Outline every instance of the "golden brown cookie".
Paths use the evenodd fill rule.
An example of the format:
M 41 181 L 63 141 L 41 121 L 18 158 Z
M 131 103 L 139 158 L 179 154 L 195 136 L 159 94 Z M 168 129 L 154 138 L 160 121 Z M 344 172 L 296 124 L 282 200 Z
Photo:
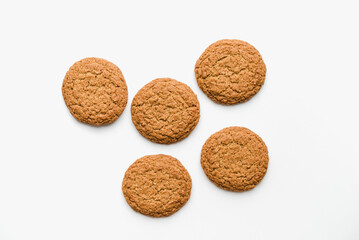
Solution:
M 266 72 L 266 67 L 259 52 L 254 47 L 248 43 L 240 40 L 219 40 L 208 47 L 196 62 L 195 69 L 195 73 L 198 85 L 207 96 L 217 103 L 230 105 L 247 101 L 255 95 L 260 89 L 264 83 Z
M 246 191 L 252 189 L 262 180 L 266 173 L 269 159 L 267 147 L 263 141 L 258 135 L 246 128 L 240 127 L 229 127 L 223 129 L 220 131 L 213 134 L 205 143 L 201 152 L 201 164 L 204 171 L 208 178 L 219 187 L 231 191 Z
M 160 78 L 152 81 L 139 90 L 132 102 L 131 108 L 132 120 L 135 126 L 141 135 L 153 142 L 167 144 L 178 142 L 188 136 L 198 123 L 200 115 L 200 107 L 197 97 L 191 89 L 185 84 L 170 78 Z
M 114 122 L 121 114 L 126 106 L 128 97 L 127 86 L 121 71 L 116 65 L 106 60 L 98 58 L 85 58 L 72 65 L 68 71 L 63 81 L 62 91 L 65 102 L 72 115 L 79 121 L 92 125 L 104 125 Z
M 158 217 L 163 217 L 171 215 L 183 207 L 190 197 L 192 184 L 191 177 L 180 161 L 173 157 L 166 155 L 161 154 L 157 155 L 151 155 L 145 156 L 137 160 L 130 166 L 126 172 L 123 180 L 122 189 L 125 198 L 128 204 L 136 211 L 147 216 Z

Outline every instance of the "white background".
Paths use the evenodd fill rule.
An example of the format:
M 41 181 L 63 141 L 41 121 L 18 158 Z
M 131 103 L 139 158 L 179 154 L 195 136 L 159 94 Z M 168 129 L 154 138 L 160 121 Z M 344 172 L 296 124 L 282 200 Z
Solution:
M 358 28 L 359 18 L 357 1 L 197 1 L 81 1 L 2 1 L 0 5 L 0 108 L 0 240 L 180 239 L 337 239 L 352 240 L 359 239 L 359 127 Z M 224 106 L 214 103 L 201 92 L 194 77 L 194 63 L 209 44 L 224 38 L 245 40 L 255 46 L 262 55 L 267 67 L 266 83 L 259 93 L 247 103 L 233 106 Z M 153 143 L 140 136 L 131 122 L 130 104 L 135 93 L 145 84 L 158 77 L 171 77 L 188 84 L 198 96 L 201 106 L 201 118 L 199 124 L 189 137 L 182 142 L 168 146 Z M 114 124 L 98 128 L 79 123 L 71 116 L 63 101 L 61 87 L 66 72 L 73 63 L 83 58 L 92 56 L 104 58 L 118 65 L 124 74 L 129 90 L 129 102 L 123 114 Z M 255 189 L 244 193 L 233 193 L 218 188 L 207 179 L 200 166 L 200 150 L 206 139 L 213 133 L 225 127 L 236 125 L 247 127 L 261 136 L 269 148 L 270 160 L 267 175 Z M 192 195 L 188 203 L 177 213 L 167 218 L 155 219 L 136 213 L 127 205 L 121 190 L 122 178 L 129 165 L 142 156 L 157 153 L 169 154 L 179 159 L 191 174 L 193 182 Z

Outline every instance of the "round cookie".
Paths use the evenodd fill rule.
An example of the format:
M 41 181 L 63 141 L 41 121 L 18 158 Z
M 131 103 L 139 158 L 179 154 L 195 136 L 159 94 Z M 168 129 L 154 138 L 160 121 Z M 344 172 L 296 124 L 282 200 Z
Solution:
M 132 102 L 131 108 L 132 120 L 136 128 L 140 134 L 151 141 L 158 143 L 168 144 L 177 142 L 187 137 L 198 123 L 200 116 L 200 107 L 197 97 L 189 86 L 176 80 L 168 78 L 160 78 L 152 81 L 139 90 Z
M 180 161 L 173 157 L 166 155 L 161 154 L 157 155 L 151 155 L 145 156 L 137 160 L 130 166 L 126 172 L 123 180 L 122 189 L 125 198 L 128 204 L 136 211 L 147 216 L 158 217 L 165 217 L 173 214 L 183 207 L 190 197 L 192 184 L 191 177 Z
M 208 47 L 203 53 L 197 61 L 195 67 L 195 73 L 198 85 L 206 95 L 214 101 L 221 104 L 230 105 L 247 101 L 253 97 L 260 89 L 264 83 L 266 72 L 266 67 L 259 52 L 254 47 L 248 43 L 240 40 L 219 40 Z
M 207 140 L 203 146 L 201 153 L 201 164 L 204 171 L 208 178 L 219 187 L 231 191 L 246 191 L 252 189 L 262 180 L 266 173 L 269 159 L 267 147 L 263 141 L 258 135 L 246 128 L 240 127 L 227 127 L 215 133 L 211 136 Z
M 120 116 L 127 104 L 128 96 L 127 85 L 120 69 L 112 63 L 106 60 L 98 58 L 85 58 L 72 65 L 68 71 L 63 81 L 62 91 L 65 102 L 70 112 L 78 121 L 92 125 L 105 125 L 113 122 Z

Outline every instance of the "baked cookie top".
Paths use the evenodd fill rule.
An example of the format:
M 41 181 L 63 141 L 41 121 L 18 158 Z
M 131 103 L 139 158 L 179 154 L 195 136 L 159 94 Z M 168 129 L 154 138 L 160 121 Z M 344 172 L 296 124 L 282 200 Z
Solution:
M 198 123 L 200 116 L 200 106 L 197 97 L 189 86 L 176 80 L 168 78 L 160 78 L 152 81 L 139 90 L 132 102 L 131 108 L 132 120 L 136 128 L 141 135 L 153 142 L 167 144 L 178 142 L 188 136 Z
M 192 184 L 191 178 L 189 174 L 182 164 L 176 158 L 166 155 L 160 154 L 158 155 L 151 155 L 145 156 L 137 160 L 130 166 L 126 172 L 123 180 L 122 189 L 125 198 L 128 204 L 136 211 L 147 216 L 158 217 L 163 217 L 171 215 L 183 207 L 190 197 Z
M 62 91 L 65 102 L 72 115 L 79 121 L 92 125 L 104 125 L 114 122 L 122 113 L 127 103 L 128 96 L 127 85 L 120 69 L 114 64 L 104 59 L 98 58 L 85 58 L 72 65 L 68 71 L 63 81 Z
M 208 47 L 203 53 L 197 61 L 195 67 L 195 73 L 198 85 L 207 96 L 217 103 L 230 105 L 247 101 L 255 95 L 260 89 L 264 83 L 266 72 L 266 67 L 259 52 L 254 47 L 248 43 L 240 40 L 219 40 Z
M 244 191 L 252 189 L 262 180 L 266 173 L 269 159 L 267 147 L 263 141 L 258 135 L 246 128 L 240 127 L 227 127 L 213 134 L 204 144 L 201 153 L 201 164 L 204 171 L 208 178 L 219 187 L 231 191 Z

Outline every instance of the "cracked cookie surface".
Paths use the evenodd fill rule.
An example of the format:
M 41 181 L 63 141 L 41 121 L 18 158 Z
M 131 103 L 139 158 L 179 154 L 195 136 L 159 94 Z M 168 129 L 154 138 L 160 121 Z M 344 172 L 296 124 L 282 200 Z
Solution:
M 259 52 L 254 47 L 248 43 L 240 40 L 219 40 L 208 47 L 203 53 L 197 61 L 195 67 L 195 73 L 198 85 L 207 96 L 214 101 L 221 104 L 230 105 L 247 101 L 253 97 L 260 89 L 264 83 L 266 72 L 266 67 Z
M 104 125 L 114 122 L 122 113 L 126 106 L 128 97 L 127 85 L 120 69 L 114 64 L 104 59 L 98 58 L 85 58 L 72 65 L 68 71 L 63 81 L 62 91 L 65 102 L 72 115 L 79 121 L 92 125 Z
M 160 155 L 151 155 L 145 156 L 135 161 L 128 169 L 125 174 L 122 185 L 122 190 L 127 203 L 136 211 L 147 216 L 158 217 L 163 217 L 170 216 L 184 206 L 190 197 L 192 185 L 191 177 L 180 161 L 173 157 L 168 155 L 158 154 Z
M 196 126 L 200 117 L 200 107 L 197 97 L 189 86 L 176 80 L 168 78 L 160 78 L 152 81 L 139 90 L 132 101 L 131 108 L 132 121 L 141 135 L 153 142 L 167 144 L 178 142 L 188 136 Z
M 209 137 L 203 146 L 201 153 L 201 164 L 204 171 L 208 178 L 219 187 L 231 191 L 246 191 L 252 189 L 262 180 L 266 173 L 269 159 L 267 147 L 262 139 L 258 135 L 246 128 L 240 127 L 229 127 L 223 129 Z

